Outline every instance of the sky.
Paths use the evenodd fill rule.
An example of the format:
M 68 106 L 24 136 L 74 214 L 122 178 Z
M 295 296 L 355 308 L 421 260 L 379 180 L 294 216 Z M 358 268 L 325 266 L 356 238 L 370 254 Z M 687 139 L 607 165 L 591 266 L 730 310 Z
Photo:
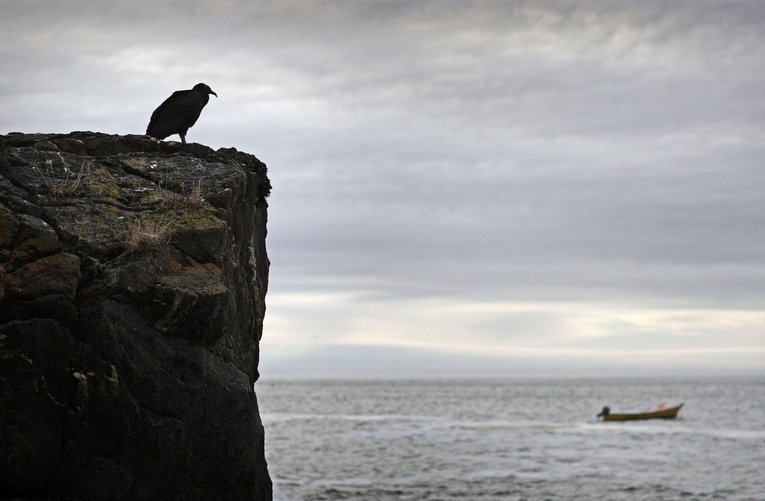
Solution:
M 116 134 L 143 134 L 152 111 L 173 91 L 205 82 L 216 92 L 186 140 L 250 152 L 267 164 L 272 183 L 267 244 L 271 265 L 260 369 L 261 377 L 520 377 L 765 375 L 765 1 L 309 1 L 0 1 L 0 133 L 94 131 Z

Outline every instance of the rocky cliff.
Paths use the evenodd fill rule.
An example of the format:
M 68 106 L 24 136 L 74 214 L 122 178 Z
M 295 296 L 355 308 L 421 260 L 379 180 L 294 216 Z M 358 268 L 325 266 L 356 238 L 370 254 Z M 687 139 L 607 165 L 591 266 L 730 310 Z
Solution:
M 265 165 L 256 158 L 233 149 L 212 150 L 197 144 L 160 143 L 147 137 L 80 132 L 68 134 L 11 134 L 0 137 L 0 498 L 96 500 L 250 500 L 271 498 L 271 485 L 264 457 L 264 435 L 253 386 L 257 372 L 269 268 L 265 245 L 269 183 Z

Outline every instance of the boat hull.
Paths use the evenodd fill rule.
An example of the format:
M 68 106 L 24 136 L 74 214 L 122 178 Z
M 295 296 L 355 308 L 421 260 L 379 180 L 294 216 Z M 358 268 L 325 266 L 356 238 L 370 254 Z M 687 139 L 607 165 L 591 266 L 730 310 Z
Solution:
M 603 416 L 603 421 L 623 421 L 636 420 L 659 419 L 672 419 L 676 418 L 678 413 L 684 404 L 677 405 L 679 406 L 659 410 L 650 412 L 621 414 L 619 413 L 610 413 Z

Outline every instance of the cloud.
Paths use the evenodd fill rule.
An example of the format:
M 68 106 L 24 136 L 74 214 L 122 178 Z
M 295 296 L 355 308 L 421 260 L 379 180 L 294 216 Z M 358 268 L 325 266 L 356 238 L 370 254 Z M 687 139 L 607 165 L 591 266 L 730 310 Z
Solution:
M 398 345 L 406 337 L 410 348 L 438 353 L 455 346 L 492 350 L 504 340 L 524 350 L 523 339 L 560 344 L 582 342 L 582 331 L 604 332 L 587 340 L 587 351 L 639 352 L 637 338 L 649 347 L 640 353 L 674 353 L 694 343 L 681 336 L 661 337 L 662 323 L 672 320 L 655 312 L 706 311 L 728 319 L 760 313 L 765 300 L 764 227 L 765 102 L 761 99 L 765 70 L 760 48 L 765 40 L 765 9 L 760 2 L 707 3 L 497 2 L 177 2 L 71 2 L 68 9 L 53 9 L 45 2 L 9 2 L 0 21 L 0 130 L 64 132 L 81 128 L 116 133 L 143 133 L 152 110 L 173 91 L 205 81 L 217 92 L 188 138 L 216 147 L 231 146 L 256 154 L 268 164 L 274 188 L 270 201 L 268 246 L 272 264 L 264 353 L 306 343 L 317 357 L 328 355 L 316 346 Z M 764 341 L 745 320 L 725 327 L 700 312 L 691 316 L 710 325 L 704 337 L 735 339 L 736 346 L 762 348 Z M 449 313 L 487 304 L 547 306 L 465 319 Z M 720 365 L 740 363 L 720 351 Z M 635 318 L 655 318 L 650 329 Z M 572 353 L 561 357 L 573 364 L 579 355 Z

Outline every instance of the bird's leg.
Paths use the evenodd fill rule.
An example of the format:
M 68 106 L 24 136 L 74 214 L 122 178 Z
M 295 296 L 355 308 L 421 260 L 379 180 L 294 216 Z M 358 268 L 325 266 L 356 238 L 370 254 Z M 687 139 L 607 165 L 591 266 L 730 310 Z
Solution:
M 179 135 L 181 139 L 183 144 L 186 144 L 185 135 L 184 133 L 179 133 Z

